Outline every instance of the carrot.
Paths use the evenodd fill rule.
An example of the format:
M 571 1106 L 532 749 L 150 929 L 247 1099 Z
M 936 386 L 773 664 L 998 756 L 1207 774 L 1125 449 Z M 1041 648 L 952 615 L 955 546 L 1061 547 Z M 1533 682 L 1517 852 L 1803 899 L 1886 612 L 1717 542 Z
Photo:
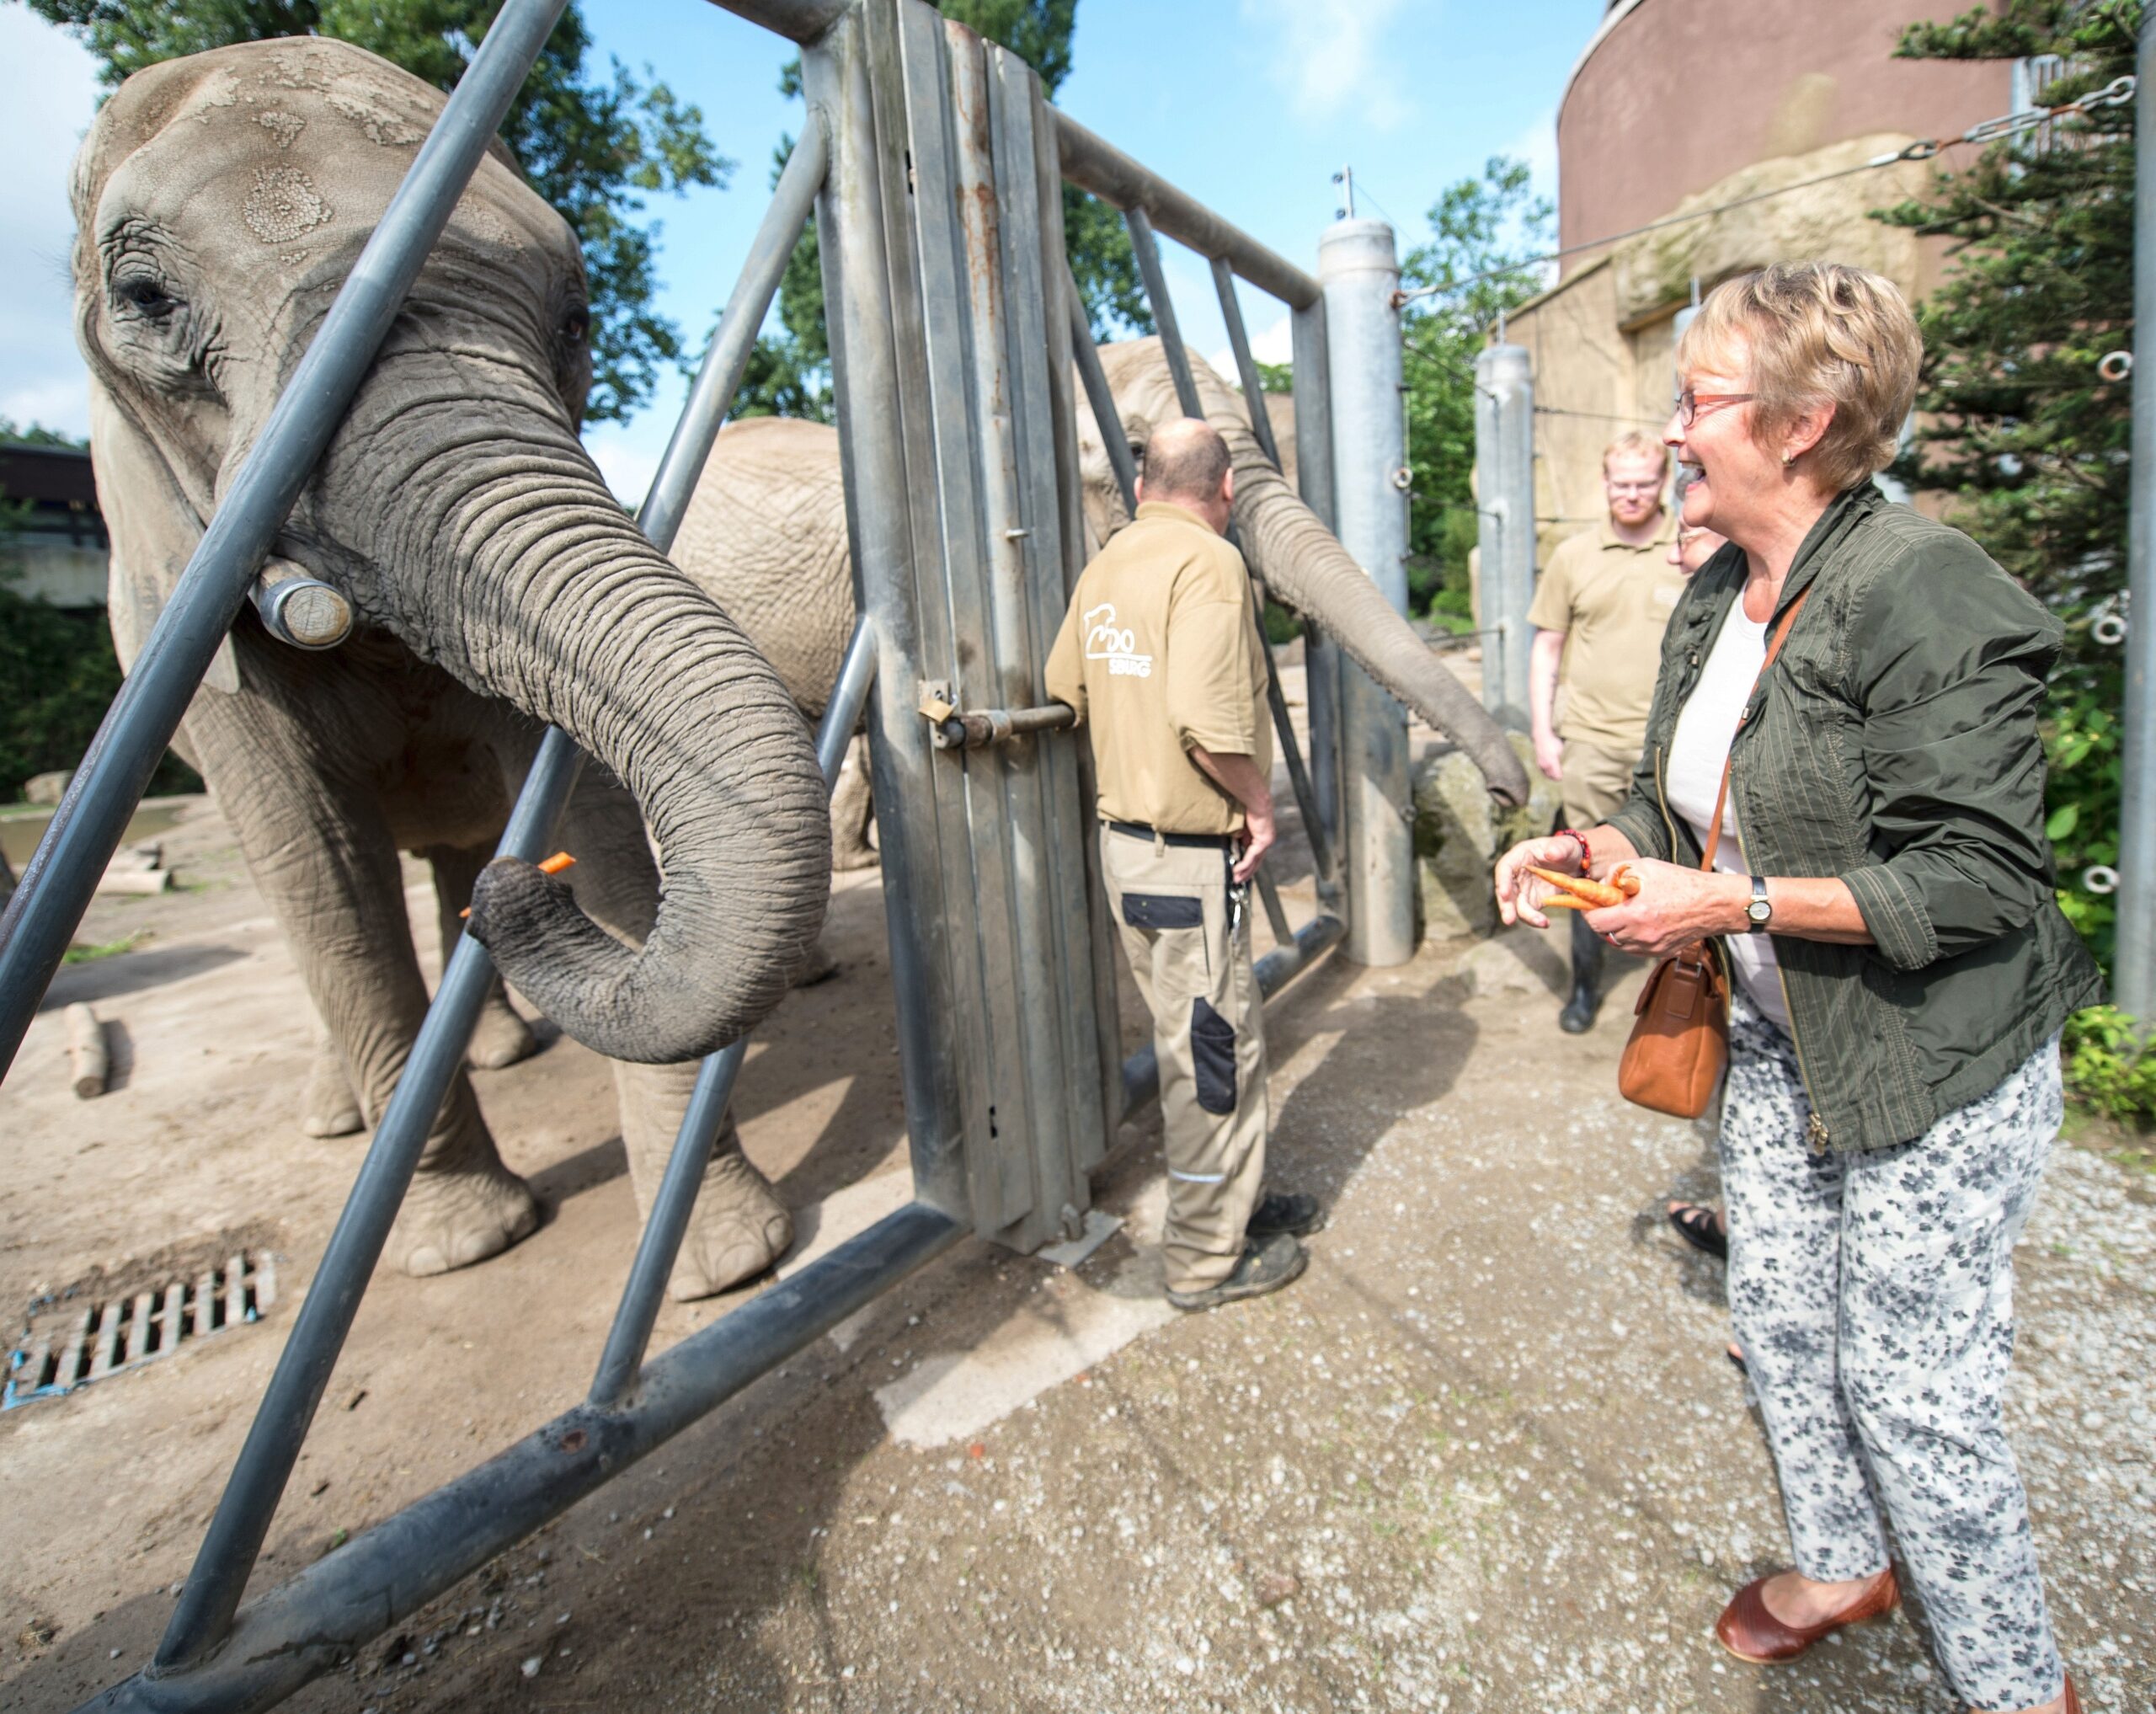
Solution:
M 1558 896 L 1542 901 L 1542 908 L 1589 910 L 1620 905 L 1637 894 L 1641 884 L 1626 865 L 1620 865 L 1606 881 L 1567 875 L 1531 865 L 1526 872 L 1560 889 Z
M 540 862 L 536 866 L 542 873 L 551 875 L 561 873 L 575 864 L 576 859 L 567 852 L 558 852 Z M 460 912 L 461 918 L 468 918 L 471 913 L 468 907 Z

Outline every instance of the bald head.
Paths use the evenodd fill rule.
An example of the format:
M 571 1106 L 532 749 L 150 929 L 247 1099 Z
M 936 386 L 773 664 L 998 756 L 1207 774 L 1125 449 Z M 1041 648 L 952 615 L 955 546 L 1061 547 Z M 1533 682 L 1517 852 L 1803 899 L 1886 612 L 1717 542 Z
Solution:
M 1158 424 L 1147 439 L 1139 490 L 1140 499 L 1177 505 L 1198 515 L 1218 531 L 1225 534 L 1233 494 L 1230 454 L 1223 436 L 1209 424 L 1199 419 L 1180 418 Z

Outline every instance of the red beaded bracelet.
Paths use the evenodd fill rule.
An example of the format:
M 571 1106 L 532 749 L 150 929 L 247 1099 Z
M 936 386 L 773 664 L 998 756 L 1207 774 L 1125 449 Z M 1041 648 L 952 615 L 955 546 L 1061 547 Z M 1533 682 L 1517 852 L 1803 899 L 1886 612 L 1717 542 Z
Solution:
M 1580 848 L 1580 873 L 1584 876 L 1592 866 L 1592 853 L 1587 837 L 1577 830 L 1566 827 L 1556 830 L 1554 837 L 1567 837 L 1576 841 Z

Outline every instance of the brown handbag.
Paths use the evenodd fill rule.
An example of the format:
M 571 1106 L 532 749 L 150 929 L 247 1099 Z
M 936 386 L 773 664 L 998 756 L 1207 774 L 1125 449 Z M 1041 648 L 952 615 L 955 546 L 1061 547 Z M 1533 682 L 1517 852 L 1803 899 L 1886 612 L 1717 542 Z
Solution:
M 1644 985 L 1636 1007 L 1636 1023 L 1620 1061 L 1619 1084 L 1620 1094 L 1633 1103 L 1678 1118 L 1695 1119 L 1704 1113 L 1726 1063 L 1730 980 L 1721 950 L 1711 940 L 1703 939 L 1688 943 L 1657 963 Z M 1811 591 L 1807 588 L 1790 605 L 1773 634 L 1736 732 L 1741 733 L 1758 690 Z M 1724 818 L 1736 734 L 1726 758 L 1700 866 L 1710 873 Z

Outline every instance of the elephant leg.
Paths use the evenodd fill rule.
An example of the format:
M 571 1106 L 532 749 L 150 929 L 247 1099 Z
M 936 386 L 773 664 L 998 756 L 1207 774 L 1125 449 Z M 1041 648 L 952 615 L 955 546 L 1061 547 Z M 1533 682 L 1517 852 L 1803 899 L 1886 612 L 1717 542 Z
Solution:
M 792 1242 L 792 1217 L 766 1178 L 745 1156 L 729 1109 L 723 1122 L 668 1288 L 675 1300 L 690 1300 L 717 1294 L 766 1271 Z M 579 859 L 567 876 L 586 913 L 614 932 L 635 941 L 648 932 L 658 905 L 659 876 L 633 802 L 617 783 L 589 766 L 563 816 L 563 841 Z M 624 1144 L 640 1219 L 648 1219 L 699 1070 L 696 1063 L 652 1066 L 616 1061 L 614 1069 Z
M 834 870 L 848 871 L 878 866 L 880 861 L 878 852 L 868 841 L 867 832 L 873 809 L 867 739 L 865 734 L 857 734 L 850 741 L 830 801 Z
M 386 820 L 369 787 L 329 775 L 312 727 L 334 725 L 332 718 L 307 718 L 265 697 L 199 697 L 188 724 L 211 789 L 233 826 L 259 889 L 280 920 L 318 1012 L 349 1068 L 364 1114 L 378 1123 L 408 1063 L 429 999 L 410 939 L 398 856 Z M 461 1066 L 435 1115 L 388 1247 L 391 1259 L 408 1273 L 434 1274 L 472 1263 L 506 1248 L 536 1227 L 538 1209 L 525 1183 L 504 1166 Z
M 499 974 L 492 974 L 467 1055 L 467 1065 L 480 1069 L 499 1069 L 516 1063 L 536 1052 L 539 1044 L 526 1021 L 511 1007 Z M 473 882 L 493 853 L 489 848 L 430 845 L 420 853 L 430 864 L 434 878 L 442 954 L 445 964 L 462 929 L 462 914 L 470 905 Z
M 329 1138 L 355 1134 L 366 1129 L 367 1124 L 342 1052 L 325 1027 L 318 1019 L 315 1045 L 306 1081 L 302 1104 L 302 1129 L 306 1135 L 317 1138 Z

